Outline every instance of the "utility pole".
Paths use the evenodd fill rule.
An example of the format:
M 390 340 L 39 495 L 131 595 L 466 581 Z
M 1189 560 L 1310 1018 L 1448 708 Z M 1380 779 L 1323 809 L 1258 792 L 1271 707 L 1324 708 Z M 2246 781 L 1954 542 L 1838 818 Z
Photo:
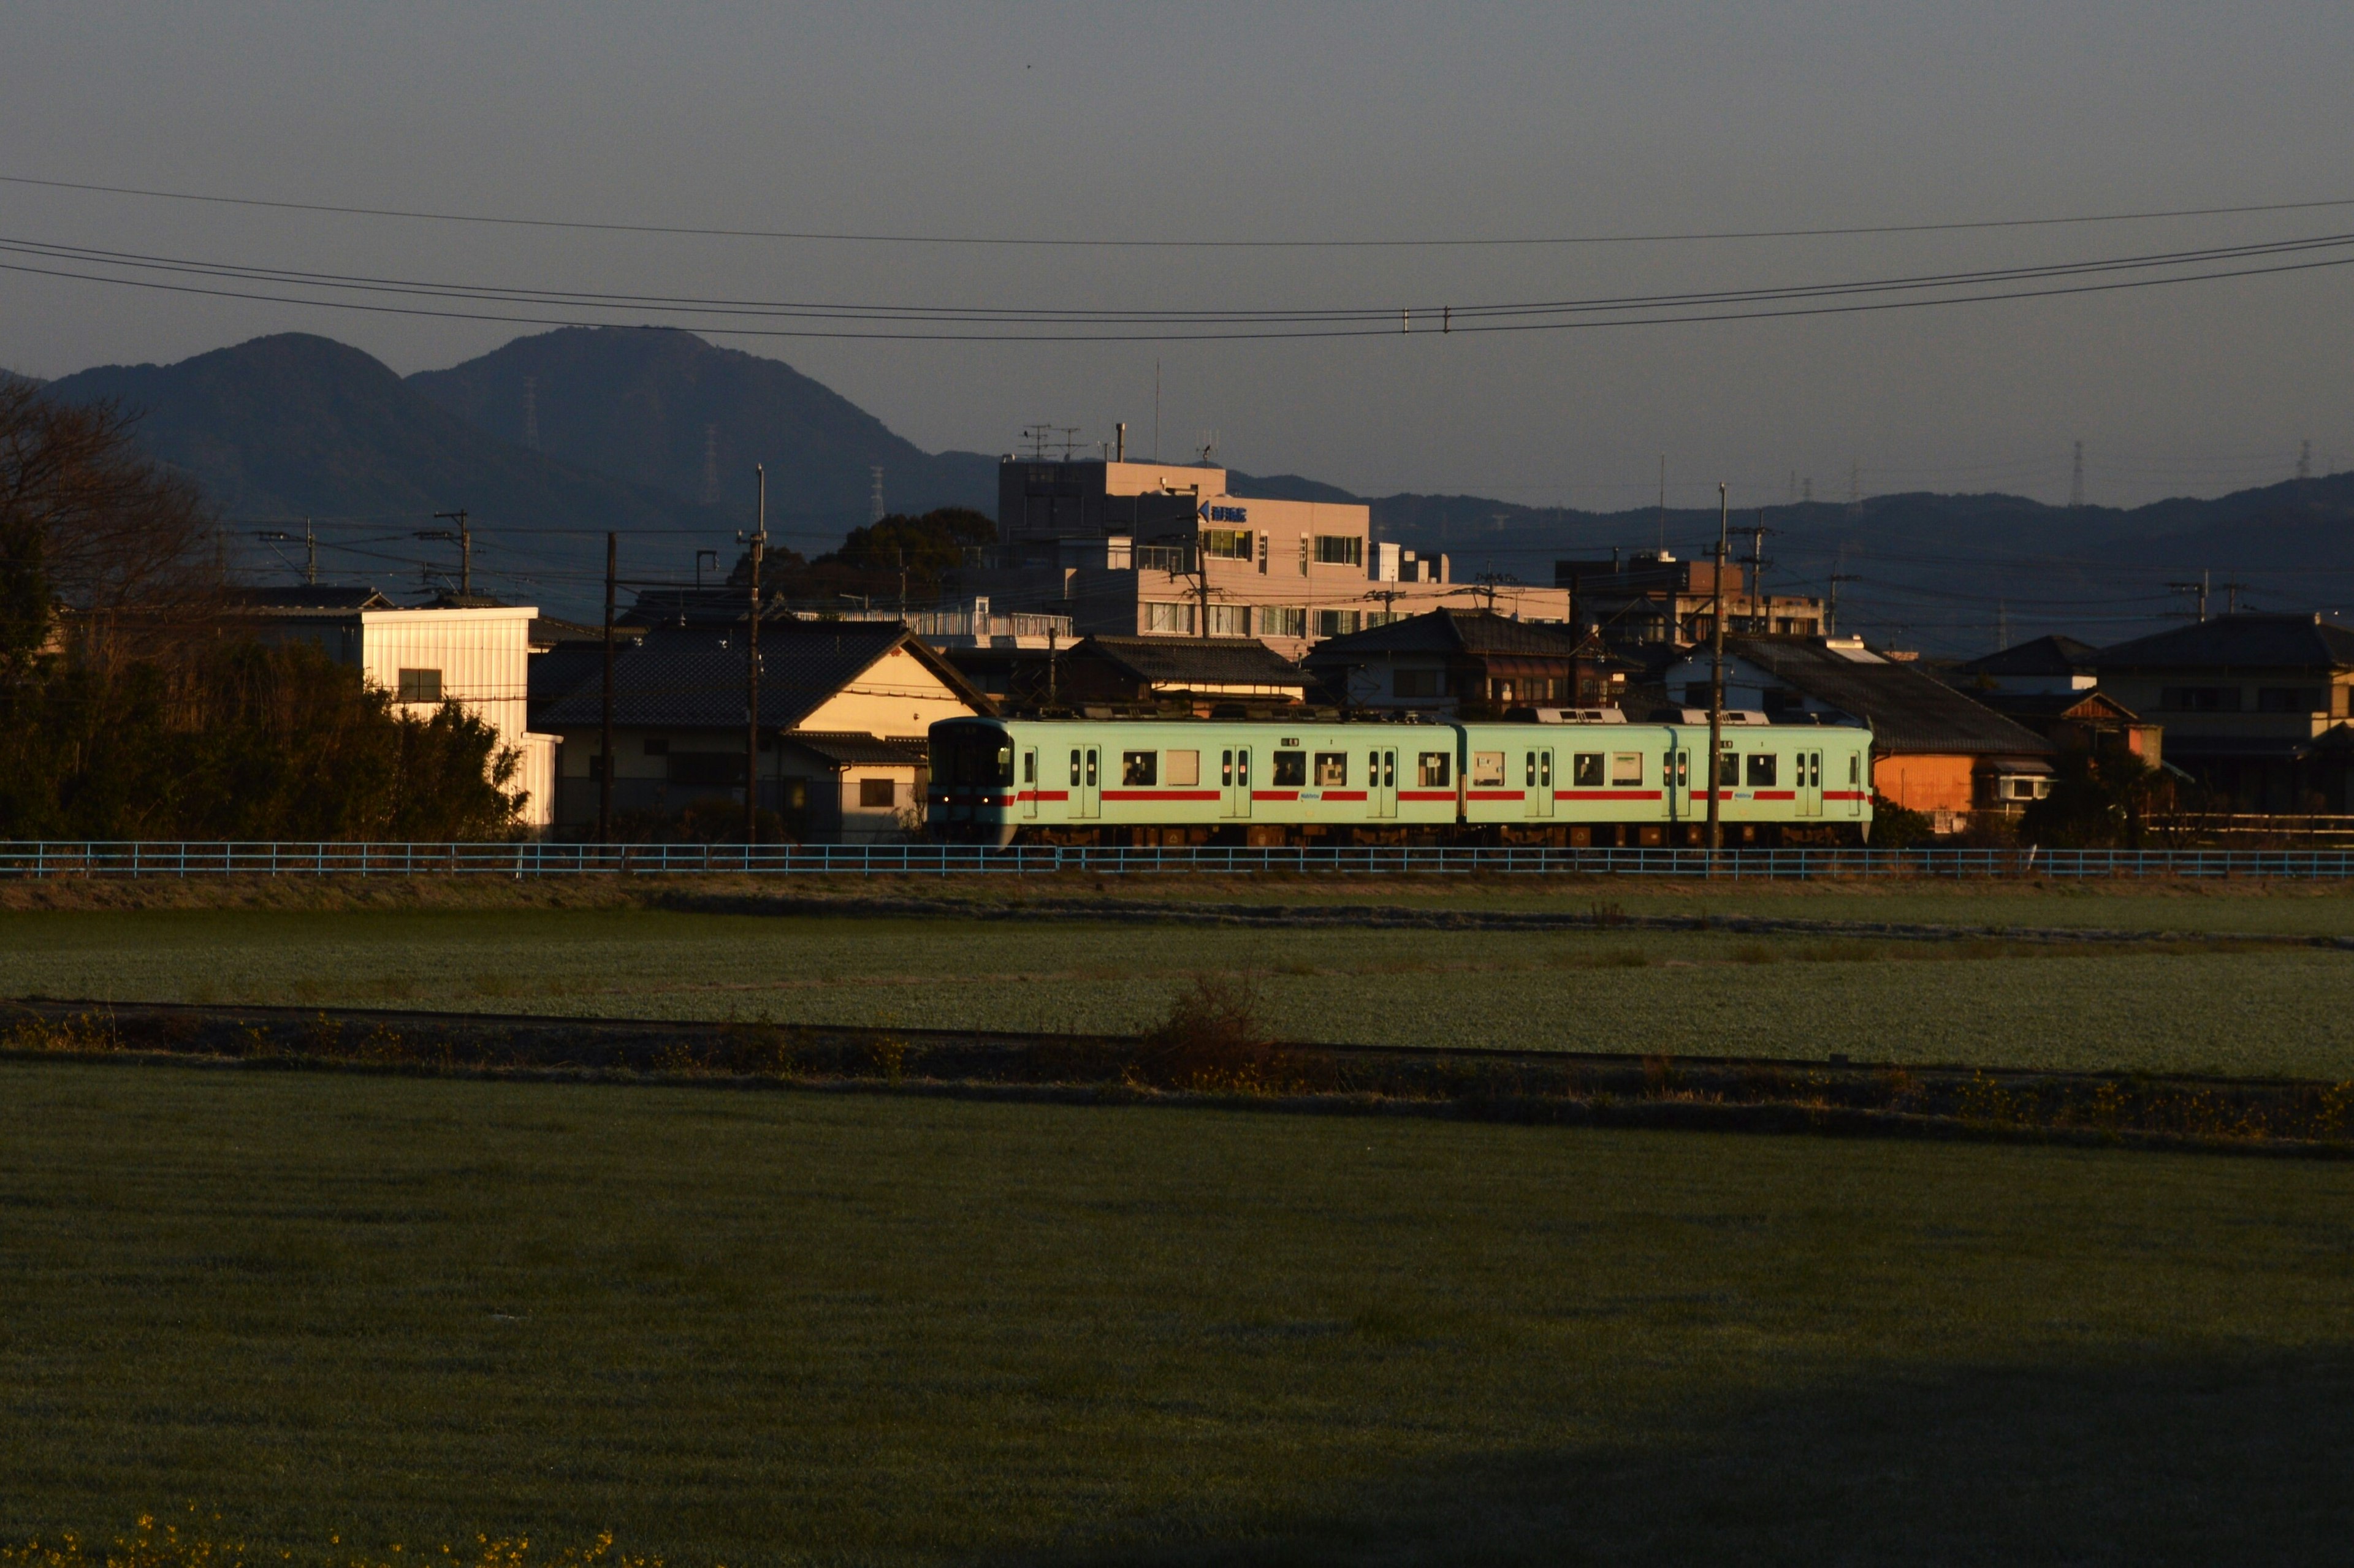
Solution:
M 1764 598 L 1763 571 L 1766 563 L 1763 555 L 1763 540 L 1768 531 L 1765 523 L 1765 509 L 1761 507 L 1756 514 L 1753 529 L 1753 553 L 1748 562 L 1751 571 L 1749 585 L 1753 633 L 1770 636 L 1773 631 L 1773 620 L 1769 601 Z
M 2195 620 L 2201 624 L 2207 620 L 2210 571 L 2202 571 L 2200 579 L 2195 582 L 2169 582 L 2164 585 L 2170 591 L 2193 596 L 2196 603 Z
M 615 682 L 615 641 L 614 629 L 618 554 L 617 533 L 608 532 L 607 541 L 602 648 L 602 680 L 598 843 L 611 844 L 614 761 Z
M 756 527 L 748 543 L 749 597 L 747 634 L 747 770 L 744 824 L 744 837 L 748 852 L 756 840 L 758 778 L 759 675 L 758 633 L 761 608 L 760 569 L 766 546 L 764 465 L 756 465 L 757 503 Z
M 1829 577 L 1829 590 L 1826 608 L 1825 632 L 1827 637 L 1836 635 L 1836 624 L 1839 602 L 1839 589 L 1840 584 L 1859 580 L 1857 576 L 1835 572 Z
M 1715 855 L 1722 847 L 1721 805 L 1723 791 L 1720 758 L 1724 701 L 1724 581 L 1729 548 L 1729 506 L 1726 484 L 1720 482 L 1720 538 L 1715 550 L 1714 606 L 1712 632 L 1712 671 L 1707 770 L 1705 776 L 1708 781 L 1707 837 L 1709 853 L 1708 874 L 1715 874 Z
M 306 518 L 304 534 L 300 540 L 306 546 L 305 565 L 303 579 L 306 586 L 316 587 L 316 543 L 314 530 L 311 520 Z M 275 543 L 297 543 L 297 536 L 281 530 L 262 530 L 252 535 L 259 541 Z
M 445 530 L 419 531 L 414 536 L 421 540 L 460 543 L 461 552 L 461 569 L 460 594 L 461 598 L 470 598 L 472 594 L 471 578 L 472 540 L 468 511 L 461 509 L 456 511 L 431 514 L 437 520 L 453 521 L 458 525 L 455 532 Z
M 1666 521 L 1665 491 L 1667 462 L 1666 454 L 1660 453 L 1659 460 L 1659 492 L 1658 513 L 1659 553 L 1663 559 L 1666 555 Z

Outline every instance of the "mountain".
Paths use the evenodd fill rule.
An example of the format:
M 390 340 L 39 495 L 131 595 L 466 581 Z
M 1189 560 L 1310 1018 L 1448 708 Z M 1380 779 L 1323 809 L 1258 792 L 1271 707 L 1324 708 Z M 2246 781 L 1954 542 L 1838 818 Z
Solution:
M 886 508 L 910 514 L 949 504 L 995 512 L 998 460 L 977 453 L 927 453 L 841 396 L 781 362 L 716 345 L 672 328 L 583 328 L 533 334 L 453 367 L 410 376 L 408 385 L 444 409 L 492 436 L 691 502 L 716 504 L 740 523 L 748 522 L 755 494 L 754 464 L 767 465 L 770 524 L 801 538 L 833 538 L 869 519 L 874 468 L 881 467 Z

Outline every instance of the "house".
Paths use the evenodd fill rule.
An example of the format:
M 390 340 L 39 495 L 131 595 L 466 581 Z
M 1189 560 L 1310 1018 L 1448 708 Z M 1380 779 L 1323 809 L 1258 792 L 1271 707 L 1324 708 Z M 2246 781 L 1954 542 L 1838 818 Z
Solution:
M 1873 731 L 1874 792 L 1903 808 L 1925 813 L 1940 833 L 1956 831 L 1978 810 L 2009 815 L 2050 791 L 2054 743 L 1922 671 L 1914 662 L 1887 658 L 1855 638 L 1727 639 L 1723 701 L 1726 708 L 1758 711 L 1776 721 L 1861 723 Z M 1709 706 L 1712 658 L 1698 651 L 1668 669 L 1664 678 L 1670 698 L 1697 710 Z
M 2103 694 L 2164 724 L 2166 761 L 2203 784 L 2233 811 L 2266 814 L 2354 812 L 2354 731 L 2348 723 L 2354 689 L 2354 633 L 2311 615 L 2244 613 L 2221 616 L 2100 650 L 2091 656 Z
M 501 747 L 516 751 L 520 764 L 514 786 L 526 792 L 522 819 L 526 826 L 543 830 L 552 820 L 556 783 L 556 737 L 532 727 L 528 703 L 534 607 L 496 605 L 477 599 L 461 605 L 399 607 L 369 587 L 302 586 L 242 588 L 231 599 L 230 609 L 264 643 L 308 642 L 337 662 L 358 667 L 366 682 L 390 694 L 400 711 L 428 715 L 451 700 L 496 731 Z
M 764 618 L 761 623 L 758 800 L 795 839 L 869 842 L 902 833 L 923 799 L 928 728 L 937 720 L 990 712 L 990 705 L 943 658 L 897 621 L 822 621 Z M 616 817 L 673 816 L 691 806 L 741 807 L 746 783 L 746 626 L 740 623 L 655 624 L 614 657 L 613 808 Z M 575 832 L 594 827 L 600 807 L 603 680 L 601 647 L 594 662 L 581 660 L 534 694 L 535 723 L 564 740 L 556 799 L 556 826 Z
M 1555 585 L 1570 592 L 1576 621 L 1597 628 L 1614 643 L 1688 645 L 1711 641 L 1717 607 L 1718 566 L 1711 561 L 1681 561 L 1665 550 L 1638 552 L 1622 560 L 1615 551 L 1610 560 L 1561 560 L 1554 563 Z M 1753 570 L 1736 562 L 1723 567 L 1727 634 L 1815 636 L 1829 630 L 1823 601 L 1811 596 L 1763 593 Z
M 1566 626 L 1520 621 L 1491 610 L 1447 608 L 1331 639 L 1310 651 L 1303 666 L 1347 706 L 1417 712 L 1432 717 L 1456 716 L 1468 704 L 1490 709 L 1544 705 L 1598 707 L 1616 705 L 1624 688 L 1626 670 L 1593 634 L 1580 635 Z
M 1304 698 L 1309 677 L 1257 639 L 1160 639 L 1099 636 L 1087 638 L 1060 657 L 1055 682 L 1059 701 L 1071 705 L 1098 704 L 1183 706 L 1202 717 L 1239 704 L 1254 707 L 1299 705 Z
M 1080 634 L 1135 638 L 1257 639 L 1288 659 L 1327 639 L 1464 599 L 1473 590 L 1449 582 L 1449 562 L 1372 540 L 1368 505 L 1349 500 L 1282 499 L 1232 493 L 1228 471 L 1210 464 L 1132 461 L 1117 453 L 1087 461 L 1005 456 L 1000 466 L 997 543 L 952 577 L 960 594 L 984 597 L 1001 609 L 1067 615 Z M 1569 595 L 1557 588 L 1501 584 L 1491 589 L 1498 606 L 1528 620 L 1569 621 Z
M 1953 667 L 1946 674 L 1950 682 L 1979 703 L 2044 736 L 2063 750 L 2126 752 L 2154 767 L 2161 765 L 2162 726 L 2148 722 L 2098 686 L 2092 645 L 2069 637 L 2055 635 L 2039 638 Z

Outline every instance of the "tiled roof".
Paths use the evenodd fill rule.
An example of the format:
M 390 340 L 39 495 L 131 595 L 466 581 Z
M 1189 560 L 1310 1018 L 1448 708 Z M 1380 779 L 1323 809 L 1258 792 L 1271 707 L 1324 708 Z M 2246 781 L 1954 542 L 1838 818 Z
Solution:
M 1727 638 L 1726 651 L 1819 703 L 1870 725 L 1875 750 L 1882 752 L 1993 754 L 2031 757 L 2049 755 L 2053 747 L 2041 736 L 1946 684 L 1908 662 L 1884 661 L 1861 650 L 1843 651 L 1819 640 Z
M 1441 609 L 1400 620 L 1328 639 L 1312 649 L 1308 662 L 1320 663 L 1373 653 L 1419 653 L 1567 658 L 1575 654 L 1585 639 L 1568 628 L 1521 621 L 1484 609 Z
M 1955 666 L 1956 674 L 1999 677 L 2053 676 L 2074 674 L 2090 667 L 2090 658 L 2096 651 L 2092 645 L 2064 635 L 2052 635 L 2032 640 Z
M 2090 661 L 2098 670 L 2354 669 L 2354 633 L 2310 616 L 2247 613 L 2215 618 L 2096 651 Z
M 229 594 L 231 604 L 251 609 L 286 611 L 314 610 L 352 611 L 398 608 L 372 586 L 343 587 L 321 585 L 273 585 L 237 588 Z
M 615 723 L 628 727 L 729 728 L 745 723 L 746 672 L 743 626 L 651 627 L 638 644 L 615 651 Z M 900 645 L 978 709 L 987 712 L 987 703 L 954 670 L 896 622 L 762 621 L 759 725 L 765 728 L 790 729 Z M 544 730 L 580 729 L 601 720 L 601 649 L 586 650 L 596 664 L 567 692 L 535 705 L 534 726 Z M 540 662 L 571 653 L 566 649 L 542 656 Z
M 928 747 L 925 742 L 888 740 L 864 733 L 794 731 L 783 738 L 784 744 L 799 747 L 837 766 L 923 766 L 928 761 Z
M 1192 682 L 1224 686 L 1245 685 L 1304 687 L 1307 678 L 1298 667 L 1255 639 L 1130 638 L 1100 636 L 1084 639 L 1070 651 L 1070 658 L 1084 658 L 1091 652 L 1135 679 L 1158 686 L 1182 686 Z

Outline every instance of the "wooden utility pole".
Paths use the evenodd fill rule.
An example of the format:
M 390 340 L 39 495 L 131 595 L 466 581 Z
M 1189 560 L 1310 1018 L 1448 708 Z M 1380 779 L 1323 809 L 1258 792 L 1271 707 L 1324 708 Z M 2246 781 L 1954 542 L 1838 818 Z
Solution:
M 1729 542 L 1729 514 L 1726 485 L 1720 483 L 1721 524 L 1720 538 L 1715 552 L 1714 602 L 1712 633 L 1712 649 L 1708 754 L 1705 776 L 1708 781 L 1707 839 L 1710 874 L 1715 874 L 1715 853 L 1722 848 L 1722 786 L 1720 751 L 1723 721 L 1724 689 L 1723 666 L 1725 598 L 1724 584 Z
M 609 532 L 607 541 L 602 648 L 602 687 L 598 834 L 599 844 L 612 843 L 612 819 L 614 760 L 615 680 L 615 639 L 614 632 L 617 563 L 617 533 Z
M 758 636 L 761 610 L 760 570 L 765 550 L 765 465 L 756 465 L 757 504 L 756 526 L 748 543 L 749 597 L 747 633 L 747 732 L 744 841 L 748 848 L 756 842 L 758 771 L 759 662 Z

